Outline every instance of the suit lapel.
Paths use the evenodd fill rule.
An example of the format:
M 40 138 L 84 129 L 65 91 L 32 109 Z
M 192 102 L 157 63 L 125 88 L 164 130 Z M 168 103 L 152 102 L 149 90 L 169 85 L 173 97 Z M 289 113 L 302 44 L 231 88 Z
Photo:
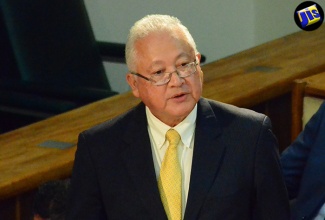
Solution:
M 137 190 L 140 199 L 151 214 L 154 219 L 167 219 L 160 197 L 159 191 L 158 190 L 156 177 L 154 167 L 150 142 L 147 127 L 147 121 L 145 111 L 145 107 L 142 102 L 135 110 L 134 115 L 134 120 L 131 120 L 128 128 L 125 129 L 125 133 L 124 138 L 128 147 L 126 149 L 123 153 L 124 162 L 125 162 L 128 173 L 132 180 Z
M 194 148 L 190 183 L 189 192 L 185 214 L 185 219 L 196 219 L 211 187 L 216 177 L 223 157 L 225 146 L 220 136 L 222 131 L 220 121 L 216 117 L 209 103 L 206 99 L 200 99 L 198 106 L 197 120 L 196 124 Z

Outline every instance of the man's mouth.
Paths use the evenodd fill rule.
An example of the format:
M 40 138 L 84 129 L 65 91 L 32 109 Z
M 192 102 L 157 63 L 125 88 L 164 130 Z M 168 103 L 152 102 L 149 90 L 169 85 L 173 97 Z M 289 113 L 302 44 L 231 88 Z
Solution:
M 179 93 L 181 94 L 177 94 L 171 97 L 173 98 L 170 98 L 176 101 L 184 101 L 185 97 L 186 97 L 187 93 Z
M 186 94 L 179 94 L 177 95 L 176 95 L 172 98 L 179 98 L 185 95 Z

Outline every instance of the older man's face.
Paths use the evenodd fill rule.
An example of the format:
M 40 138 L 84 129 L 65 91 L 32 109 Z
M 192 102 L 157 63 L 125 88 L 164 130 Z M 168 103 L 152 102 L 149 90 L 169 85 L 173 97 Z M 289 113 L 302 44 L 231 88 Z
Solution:
M 144 79 L 128 74 L 127 79 L 135 96 L 140 98 L 144 103 L 156 117 L 166 124 L 173 126 L 177 125 L 180 122 L 191 112 L 198 101 L 202 93 L 202 72 L 200 67 L 198 64 L 196 73 L 186 78 L 179 78 L 176 73 L 173 73 L 170 81 L 167 85 L 157 86 L 153 85 Z M 136 42 L 136 49 L 138 53 L 136 64 L 137 68 L 135 71 L 147 77 L 160 70 L 168 72 L 174 72 L 176 67 L 184 63 L 193 62 L 195 59 L 200 60 L 200 54 L 195 54 L 193 48 L 188 44 L 184 35 L 175 31 L 174 37 L 167 33 L 152 33 L 146 37 Z

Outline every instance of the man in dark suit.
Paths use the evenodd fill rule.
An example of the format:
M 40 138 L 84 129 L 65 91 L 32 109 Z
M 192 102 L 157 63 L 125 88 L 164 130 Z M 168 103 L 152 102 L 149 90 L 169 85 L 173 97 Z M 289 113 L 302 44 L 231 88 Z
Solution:
M 271 129 L 270 120 L 265 115 L 202 98 L 203 73 L 199 65 L 201 56 L 198 52 L 194 41 L 187 29 L 177 18 L 165 15 L 149 15 L 139 21 L 131 28 L 126 47 L 126 57 L 129 73 L 126 77 L 134 95 L 142 100 L 139 105 L 122 115 L 88 130 L 80 134 L 72 178 L 70 208 L 67 219 L 175 219 L 233 219 L 250 220 L 254 219 L 287 220 L 289 216 L 289 204 L 278 158 L 277 143 Z M 176 143 L 169 135 L 170 131 L 177 137 Z
M 303 130 L 296 139 L 281 155 L 281 162 L 283 166 L 283 171 L 290 199 L 292 199 L 292 219 L 302 219 L 307 220 L 316 219 L 316 220 L 325 218 L 325 101 L 319 109 L 308 122 Z

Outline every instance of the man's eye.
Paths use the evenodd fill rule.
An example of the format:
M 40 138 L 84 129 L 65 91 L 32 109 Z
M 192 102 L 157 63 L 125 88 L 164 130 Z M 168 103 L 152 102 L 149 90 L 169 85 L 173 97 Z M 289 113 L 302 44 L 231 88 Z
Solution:
M 153 75 L 160 75 L 164 73 L 163 70 L 161 70 L 154 72 Z
M 187 61 L 186 63 L 182 63 L 180 66 L 184 67 L 188 66 L 189 63 Z

